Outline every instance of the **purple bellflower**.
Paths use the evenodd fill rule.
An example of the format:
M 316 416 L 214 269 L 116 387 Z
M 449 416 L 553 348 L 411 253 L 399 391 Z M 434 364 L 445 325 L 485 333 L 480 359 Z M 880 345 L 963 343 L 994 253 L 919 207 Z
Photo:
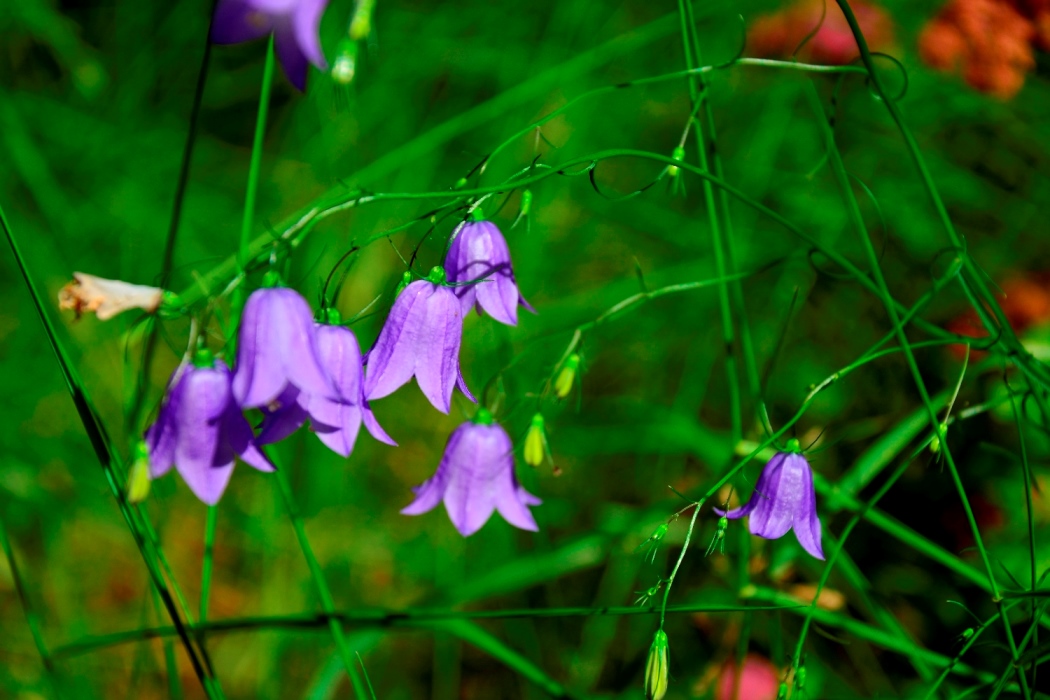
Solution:
M 301 91 L 305 89 L 308 66 L 309 62 L 323 70 L 327 69 L 319 38 L 319 26 L 329 0 L 220 0 L 216 9 L 211 32 L 211 40 L 218 44 L 235 44 L 258 39 L 273 33 L 275 51 L 289 80 Z
M 377 422 L 364 395 L 362 361 L 359 345 L 353 332 L 340 324 L 338 312 L 330 308 L 327 315 L 330 325 L 316 324 L 316 334 L 320 360 L 341 398 L 334 400 L 323 395 L 310 394 L 289 385 L 277 400 L 278 408 L 268 413 L 257 439 L 258 444 L 267 444 L 279 441 L 296 431 L 309 417 L 312 430 L 325 445 L 343 457 L 350 457 L 362 422 L 374 438 L 390 445 L 397 446 Z
M 476 208 L 472 214 L 472 220 L 462 223 L 454 233 L 445 261 L 449 281 L 456 284 L 456 294 L 461 298 L 464 318 L 476 303 L 479 312 L 484 311 L 499 322 L 512 326 L 517 324 L 517 308 L 519 304 L 535 314 L 535 311 L 519 292 L 511 265 L 508 245 L 498 227 L 490 221 L 481 220 L 482 213 Z
M 434 476 L 414 489 L 416 500 L 400 512 L 409 515 L 418 515 L 429 511 L 443 500 L 452 523 L 463 536 L 470 536 L 485 524 L 496 509 L 510 525 L 535 532 L 538 527 L 528 507 L 541 504 L 541 500 L 526 491 L 517 481 L 514 471 L 513 446 L 509 436 L 499 424 L 494 423 L 490 412 L 481 407 L 474 419 L 459 426 L 450 436 L 442 459 Z
M 148 428 L 145 437 L 148 449 L 151 478 L 159 478 L 174 466 L 195 495 L 206 504 L 213 505 L 218 502 L 232 475 L 235 455 L 254 468 L 267 472 L 273 471 L 274 467 L 256 445 L 250 425 L 233 399 L 231 388 L 231 373 L 224 361 L 214 359 L 209 351 L 198 351 L 193 363 L 176 369 L 156 422 Z
M 789 452 L 778 452 L 766 465 L 747 504 L 727 512 L 715 509 L 718 514 L 734 520 L 749 515 L 749 532 L 767 539 L 778 539 L 793 528 L 797 539 L 806 552 L 820 560 L 824 559 L 821 543 L 821 524 L 817 513 L 812 471 L 806 459 L 798 450 L 798 440 L 791 440 L 788 445 Z
M 340 398 L 332 382 L 322 366 L 311 308 L 304 298 L 292 289 L 271 286 L 255 290 L 246 301 L 241 319 L 236 366 L 232 384 L 234 398 L 243 409 L 267 406 L 277 399 L 288 386 L 312 395 Z M 267 284 L 276 284 L 276 276 L 267 274 Z
M 453 387 L 457 386 L 472 402 L 476 400 L 466 385 L 460 369 L 459 359 L 462 331 L 462 313 L 459 300 L 451 287 L 444 286 L 445 271 L 439 266 L 432 269 L 427 279 L 410 283 L 398 295 L 377 340 L 368 354 L 365 381 L 365 397 L 370 400 L 387 396 L 409 381 L 414 375 L 422 392 L 439 411 L 449 414 Z

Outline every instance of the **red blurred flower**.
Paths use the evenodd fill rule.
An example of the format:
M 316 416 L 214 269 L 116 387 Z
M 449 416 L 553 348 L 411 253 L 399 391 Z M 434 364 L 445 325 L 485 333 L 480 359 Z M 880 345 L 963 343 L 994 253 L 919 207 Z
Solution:
M 922 59 L 933 68 L 947 72 L 961 72 L 967 83 L 979 90 L 1003 99 L 1012 98 L 1023 86 L 1025 75 L 1035 65 L 1032 42 L 1036 37 L 1036 25 L 1014 5 L 1028 3 L 1023 0 L 952 0 L 924 28 L 919 39 L 919 49 Z M 1042 14 L 1046 23 L 1047 7 Z
M 1001 285 L 1002 295 L 998 300 L 1000 307 L 1015 333 L 1021 333 L 1030 327 L 1050 321 L 1050 276 L 1043 274 L 1035 276 L 1014 277 L 1007 280 Z M 981 323 L 977 313 L 970 309 L 951 320 L 947 325 L 947 330 L 963 336 L 975 338 L 987 338 L 988 334 Z M 953 355 L 961 359 L 966 352 L 963 345 L 950 345 Z M 977 359 L 976 354 L 970 359 Z
M 835 2 L 828 0 L 823 24 L 820 19 L 825 7 L 825 0 L 800 0 L 795 4 L 779 12 L 757 18 L 748 33 L 748 43 L 751 51 L 759 57 L 789 58 L 807 35 L 820 25 L 815 34 L 798 52 L 798 57 L 809 62 L 837 65 L 847 64 L 859 56 L 859 49 L 844 15 Z M 892 43 L 893 33 L 892 21 L 886 12 L 872 3 L 856 0 L 851 6 L 870 49 L 876 51 L 885 49 Z
M 748 654 L 745 658 L 737 692 L 734 694 L 736 667 L 733 662 L 727 662 L 722 668 L 715 693 L 715 700 L 776 700 L 779 686 L 779 675 L 775 666 L 768 659 L 756 654 Z

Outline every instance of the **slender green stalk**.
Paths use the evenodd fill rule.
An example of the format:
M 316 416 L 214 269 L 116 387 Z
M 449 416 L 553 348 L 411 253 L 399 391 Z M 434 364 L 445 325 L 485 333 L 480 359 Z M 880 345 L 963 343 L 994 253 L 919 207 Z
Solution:
M 161 264 L 158 286 L 167 288 L 174 261 L 174 254 L 188 182 L 194 148 L 196 144 L 198 125 L 212 49 L 211 29 L 216 1 L 210 3 L 208 30 L 204 37 L 204 45 L 190 113 L 189 127 L 181 159 Z M 145 339 L 139 380 L 126 413 L 126 425 L 130 434 L 141 434 L 140 421 L 148 392 L 159 329 L 157 319 L 151 318 L 146 322 L 149 324 Z
M 347 644 L 341 622 L 334 614 L 335 608 L 329 587 L 311 546 L 296 505 L 290 484 L 284 471 L 274 458 L 275 454 L 273 450 L 269 450 L 268 455 L 278 468 L 275 476 L 292 525 L 305 560 L 309 569 L 331 634 L 339 652 L 357 700 L 368 700 L 367 690 L 357 670 L 352 653 Z
M 238 249 L 236 260 L 239 282 L 233 291 L 228 342 L 229 346 L 228 354 L 232 355 L 235 339 L 235 335 L 246 296 L 245 277 L 250 260 L 251 231 L 253 224 L 269 106 L 275 65 L 274 37 L 271 35 L 268 41 L 252 147 Z
M 118 475 L 119 459 L 113 450 L 101 419 L 85 391 L 77 371 L 66 355 L 27 266 L 21 253 L 2 207 L 0 205 L 0 223 L 45 331 L 80 419 L 87 433 L 108 485 L 149 573 L 151 581 L 159 596 L 190 659 L 193 669 L 209 697 L 215 697 L 210 688 L 209 676 L 199 657 L 164 579 L 158 568 L 136 518 L 137 511 L 126 500 L 121 480 Z
M 53 697 L 60 697 L 57 687 L 56 670 L 42 633 L 40 617 L 31 601 L 23 579 L 2 517 L 0 517 L 0 549 L 2 549 L 8 565 L 14 585 L 16 593 L 36 648 L 40 656 L 47 680 Z
M 218 510 L 217 506 L 209 506 L 207 512 L 204 540 L 204 548 L 202 564 L 202 572 L 199 611 L 199 620 L 203 623 L 207 618 L 210 592 L 213 569 L 214 542 L 216 533 Z
M 884 306 L 923 404 L 926 408 L 931 428 L 937 432 L 939 423 L 936 411 L 913 353 L 897 308 L 892 298 L 881 268 L 879 258 L 865 224 L 834 138 L 834 134 L 826 120 L 817 119 L 824 134 L 828 160 L 846 205 L 848 217 L 863 246 L 877 290 L 877 294 Z M 946 441 L 942 441 L 941 450 L 967 518 L 971 532 L 985 567 L 994 600 L 999 601 L 998 587 L 987 551 L 949 446 Z M 1002 618 L 1007 639 L 1015 664 L 1017 660 L 1017 650 L 1009 622 L 1004 614 Z M 1024 672 L 1018 668 L 1017 674 L 1024 697 L 1028 700 L 1031 695 Z M 824 114 L 814 87 L 810 83 L 807 92 L 820 114 Z M 793 667 L 797 670 L 800 660 L 800 652 L 796 651 Z M 963 255 L 964 265 L 967 257 Z
M 689 523 L 685 539 L 678 558 L 665 585 L 663 598 L 660 608 L 660 613 L 659 628 L 663 629 L 668 608 L 669 594 L 682 563 L 688 550 L 694 528 L 704 500 L 700 500 L 695 503 L 693 507 L 693 513 Z
M 617 617 L 666 614 L 725 613 L 775 611 L 791 608 L 805 609 L 806 605 L 794 600 L 791 604 L 759 605 L 733 605 L 702 603 L 693 604 L 633 606 L 538 608 L 487 610 L 410 609 L 393 611 L 381 610 L 335 611 L 329 614 L 310 612 L 285 615 L 241 617 L 216 620 L 194 626 L 194 632 L 228 633 L 278 629 L 327 630 L 333 619 L 345 627 L 364 628 L 400 628 L 415 629 L 419 624 L 450 620 L 505 620 L 512 619 L 611 616 Z M 57 647 L 52 651 L 52 659 L 67 658 L 126 643 L 175 636 L 175 630 L 170 626 L 159 626 L 88 637 Z
M 733 320 L 728 284 L 722 281 L 718 286 L 719 305 L 726 364 L 726 377 L 730 407 L 731 439 L 734 444 L 742 438 L 742 414 Z M 702 75 L 694 71 L 700 61 L 699 46 L 692 34 L 690 22 L 689 0 L 679 0 L 678 4 L 681 21 L 683 46 L 688 76 L 687 81 L 694 112 L 710 109 L 707 98 L 707 87 Z M 714 188 L 710 180 L 704 180 L 702 186 L 712 239 L 717 276 L 723 279 L 733 271 L 727 267 L 724 237 Z M 700 168 L 706 172 L 711 172 L 708 154 L 707 136 L 701 122 L 697 131 L 696 147 Z

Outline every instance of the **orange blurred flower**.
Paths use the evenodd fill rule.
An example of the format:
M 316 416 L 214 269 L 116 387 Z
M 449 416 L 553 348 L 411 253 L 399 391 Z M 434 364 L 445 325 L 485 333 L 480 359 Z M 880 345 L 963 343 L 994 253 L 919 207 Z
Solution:
M 1036 38 L 1036 25 L 1009 0 L 951 0 L 926 26 L 919 37 L 919 49 L 922 59 L 933 68 L 947 72 L 960 72 L 968 84 L 977 89 L 1002 99 L 1012 98 L 1023 86 L 1026 73 L 1035 66 L 1032 43 Z M 1042 10 L 1042 22 L 1046 23 L 1049 7 Z
M 826 14 L 821 24 L 821 16 L 825 11 L 825 0 L 800 0 L 793 5 L 776 13 L 757 18 L 748 33 L 748 42 L 751 52 L 760 57 L 790 58 L 808 34 L 819 26 L 818 30 L 798 52 L 798 57 L 808 62 L 836 65 L 848 64 L 859 55 L 859 49 L 844 15 L 834 0 L 827 0 Z M 876 5 L 862 0 L 857 0 L 850 4 L 871 51 L 884 50 L 893 42 L 893 26 L 889 15 Z

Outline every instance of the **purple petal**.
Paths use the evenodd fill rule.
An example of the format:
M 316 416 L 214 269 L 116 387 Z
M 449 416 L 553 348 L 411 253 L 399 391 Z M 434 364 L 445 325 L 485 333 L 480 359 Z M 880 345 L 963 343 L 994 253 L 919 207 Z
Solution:
M 280 346 L 282 368 L 289 381 L 306 394 L 338 398 L 331 381 L 322 366 L 312 311 L 305 299 L 296 291 L 286 288 L 270 290 L 279 301 L 275 305 L 275 314 L 271 322 L 271 338 Z
M 426 302 L 425 316 L 417 347 L 416 378 L 420 389 L 436 409 L 446 414 L 450 412 L 452 391 L 457 382 L 459 374 L 458 358 L 462 332 L 462 313 L 459 301 L 449 287 L 436 287 Z
M 249 296 L 243 309 L 238 340 L 237 361 L 232 386 L 233 396 L 239 405 L 246 408 L 263 406 L 273 401 L 284 388 L 287 382 L 280 356 L 280 347 L 271 336 L 272 315 L 280 313 L 271 289 L 258 289 Z
M 515 478 L 512 465 L 508 474 L 511 485 L 510 490 L 502 494 L 496 503 L 497 510 L 508 523 L 518 528 L 531 531 L 538 531 L 538 527 L 528 505 L 541 505 L 541 500 L 526 491 L 520 486 Z
M 473 403 L 477 403 L 477 399 L 472 393 L 466 384 L 461 371 L 457 354 L 456 363 L 456 370 L 457 374 L 456 385 L 465 396 Z
M 807 463 L 803 476 L 803 483 L 802 487 L 803 497 L 795 516 L 793 526 L 797 539 L 804 550 L 814 557 L 820 560 L 825 560 L 821 542 L 822 535 L 821 526 L 816 507 L 816 498 L 813 483 L 812 472 Z
M 435 474 L 429 479 L 413 489 L 417 498 L 408 506 L 400 511 L 403 515 L 418 515 L 430 511 L 443 499 L 451 474 L 451 468 L 449 455 L 455 451 L 463 438 L 467 424 L 465 423 L 455 430 L 448 439 L 444 453 Z
M 392 446 L 397 446 L 397 444 L 385 431 L 378 422 L 373 413 L 368 402 L 364 401 L 362 407 L 362 420 L 369 433 L 377 440 Z
M 274 472 L 275 468 L 268 458 L 259 448 L 253 435 L 251 427 L 239 408 L 231 401 L 223 420 L 224 440 L 220 441 L 219 451 L 228 450 L 240 457 L 242 461 L 260 471 L 267 472 Z M 223 462 L 227 461 L 226 453 L 223 453 Z
M 315 334 L 320 364 L 328 376 L 340 399 L 347 403 L 359 404 L 363 395 L 363 370 L 360 348 L 355 335 L 349 328 L 333 325 L 315 324 Z
M 177 437 L 175 449 L 175 465 L 183 479 L 198 498 L 208 505 L 217 503 L 227 485 L 233 469 L 233 456 L 220 454 L 219 445 L 223 430 L 222 419 L 231 400 L 228 373 L 223 365 L 222 369 L 187 368 L 175 422 Z
M 294 29 L 290 24 L 280 23 L 276 29 L 274 36 L 274 45 L 277 57 L 289 81 L 300 91 L 305 91 L 309 60 L 298 43 Z
M 420 328 L 426 308 L 426 301 L 437 287 L 423 279 L 408 285 L 395 300 L 388 317 L 374 345 L 368 354 L 368 364 L 365 376 L 365 397 L 370 400 L 381 398 L 392 393 L 409 381 L 415 372 L 416 350 Z
M 176 439 L 175 420 L 179 403 L 185 368 L 181 366 L 173 372 L 166 397 L 159 411 L 157 419 L 146 431 L 145 438 L 148 447 L 151 478 L 157 478 L 168 472 L 174 463 Z
M 313 430 L 321 441 L 337 453 L 347 458 L 352 452 L 361 424 L 361 407 L 322 399 L 311 399 L 309 406 Z
M 324 57 L 319 37 L 320 23 L 329 0 L 299 0 L 292 16 L 292 25 L 296 42 L 301 52 L 309 61 L 322 70 L 327 70 L 327 63 Z
M 273 23 L 271 17 L 260 9 L 254 4 L 245 0 L 220 0 L 216 9 L 211 31 L 211 42 L 218 44 L 235 44 L 254 40 L 268 35 L 273 29 Z
M 266 407 L 262 408 L 265 415 L 260 432 L 255 442 L 260 445 L 270 444 L 283 440 L 298 430 L 306 421 L 308 417 L 307 412 L 300 402 L 302 395 L 300 391 L 289 384 L 275 401 L 277 405 L 276 410 L 270 410 Z
M 757 484 L 751 500 L 755 505 L 749 518 L 749 529 L 751 533 L 769 539 L 776 539 L 784 535 L 791 527 L 799 501 L 802 474 L 799 470 L 796 458 L 800 459 L 804 469 L 808 469 L 800 455 L 782 453 L 781 459 L 777 461 L 778 454 L 768 463 Z
M 738 519 L 745 516 L 748 516 L 755 507 L 755 502 L 753 499 L 752 501 L 742 506 L 732 510 L 726 511 L 717 508 L 713 508 L 714 512 L 729 519 Z
M 516 486 L 513 476 L 513 446 L 505 430 L 497 424 L 487 425 L 465 423 L 456 430 L 464 435 L 454 448 L 446 448 L 446 454 L 451 474 L 444 501 L 449 516 L 455 527 L 465 536 L 473 534 L 485 524 L 498 505 L 511 501 L 517 502 Z M 511 517 L 520 522 L 525 522 L 521 513 L 508 506 Z M 532 521 L 531 514 L 527 514 L 527 521 Z

